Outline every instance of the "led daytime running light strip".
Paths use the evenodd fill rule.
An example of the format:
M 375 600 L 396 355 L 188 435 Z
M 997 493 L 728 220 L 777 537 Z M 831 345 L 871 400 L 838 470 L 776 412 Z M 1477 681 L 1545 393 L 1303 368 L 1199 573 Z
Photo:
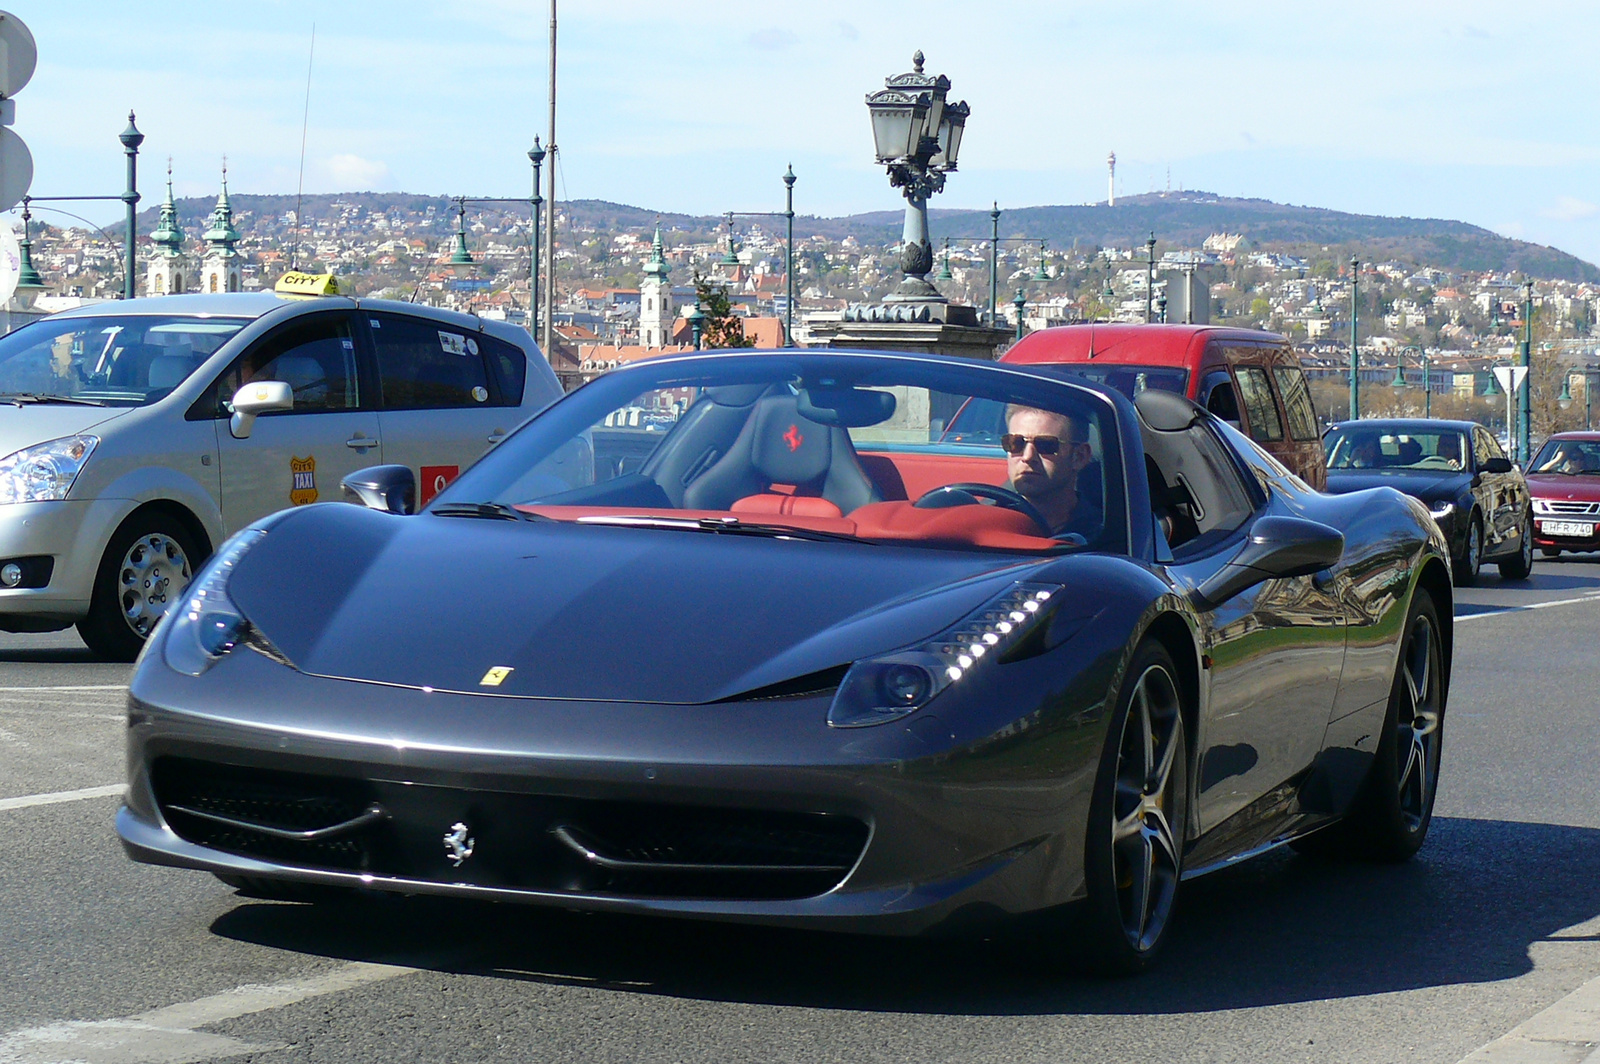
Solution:
M 944 679 L 950 682 L 958 681 L 988 653 L 1001 654 L 1020 638 L 1053 595 L 1061 589 L 1057 586 L 1036 584 L 1020 584 L 950 630 L 939 640 L 925 648 L 938 659 L 943 667 Z

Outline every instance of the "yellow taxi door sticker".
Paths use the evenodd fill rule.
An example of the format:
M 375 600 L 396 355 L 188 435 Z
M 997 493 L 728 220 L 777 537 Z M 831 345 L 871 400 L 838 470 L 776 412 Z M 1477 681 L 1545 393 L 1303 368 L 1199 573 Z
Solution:
M 293 505 L 304 505 L 316 502 L 318 498 L 315 476 L 316 461 L 313 455 L 303 459 L 291 456 L 290 463 L 292 483 L 289 499 Z

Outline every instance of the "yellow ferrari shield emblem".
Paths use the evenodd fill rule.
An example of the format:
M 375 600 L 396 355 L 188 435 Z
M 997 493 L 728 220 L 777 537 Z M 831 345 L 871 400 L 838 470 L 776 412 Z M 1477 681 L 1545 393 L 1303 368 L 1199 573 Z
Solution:
M 303 459 L 292 456 L 290 462 L 292 481 L 290 500 L 293 505 L 304 505 L 316 502 L 318 498 L 315 476 L 316 465 L 314 455 Z
M 488 670 L 480 681 L 480 686 L 499 686 L 514 671 L 514 667 L 496 666 Z

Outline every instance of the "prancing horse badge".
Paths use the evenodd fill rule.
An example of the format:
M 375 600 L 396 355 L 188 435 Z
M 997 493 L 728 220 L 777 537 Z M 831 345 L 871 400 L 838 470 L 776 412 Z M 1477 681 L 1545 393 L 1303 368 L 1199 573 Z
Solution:
M 451 861 L 458 869 L 474 853 L 475 839 L 469 836 L 470 830 L 466 824 L 458 822 L 452 825 L 449 833 L 443 839 L 447 852 L 447 859 Z

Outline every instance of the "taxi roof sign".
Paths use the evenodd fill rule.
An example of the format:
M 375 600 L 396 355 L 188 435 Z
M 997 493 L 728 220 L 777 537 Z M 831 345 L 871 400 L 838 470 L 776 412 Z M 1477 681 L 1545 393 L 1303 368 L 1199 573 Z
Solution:
M 337 281 L 333 273 L 311 274 L 293 271 L 288 271 L 280 277 L 274 287 L 274 292 L 280 296 L 301 297 L 333 296 L 340 294 Z

